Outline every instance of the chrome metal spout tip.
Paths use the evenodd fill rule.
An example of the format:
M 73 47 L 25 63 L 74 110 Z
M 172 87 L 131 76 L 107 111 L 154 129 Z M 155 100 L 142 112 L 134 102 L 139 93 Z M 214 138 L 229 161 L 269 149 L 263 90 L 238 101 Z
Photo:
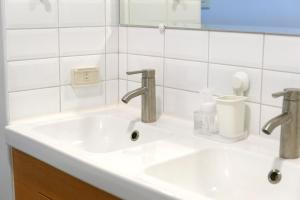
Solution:
M 268 122 L 265 125 L 262 129 L 262 130 L 265 134 L 270 135 L 275 129 L 281 125 L 288 123 L 291 119 L 291 115 L 288 114 L 288 113 L 284 113 L 272 119 Z
M 129 102 L 127 99 L 123 98 L 122 97 L 121 101 L 126 104 L 130 103 Z
M 262 132 L 268 135 L 271 135 L 271 132 L 269 130 L 263 129 L 262 128 Z

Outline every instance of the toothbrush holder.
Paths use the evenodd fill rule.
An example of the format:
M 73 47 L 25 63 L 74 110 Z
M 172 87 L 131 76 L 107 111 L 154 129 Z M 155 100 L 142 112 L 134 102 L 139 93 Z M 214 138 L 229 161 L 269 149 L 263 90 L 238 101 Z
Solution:
M 232 139 L 239 138 L 246 136 L 245 123 L 245 115 L 246 115 L 245 111 L 246 107 L 245 105 L 245 101 L 248 97 L 240 96 L 221 96 L 223 97 L 219 97 L 216 99 L 217 105 L 217 111 L 219 127 L 219 131 L 220 135 L 226 138 Z

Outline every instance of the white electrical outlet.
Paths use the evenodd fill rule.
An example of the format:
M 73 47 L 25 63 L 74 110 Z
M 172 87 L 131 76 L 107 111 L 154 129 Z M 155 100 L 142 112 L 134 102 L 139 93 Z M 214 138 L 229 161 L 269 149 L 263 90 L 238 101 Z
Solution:
M 210 7 L 210 0 L 201 0 L 201 5 L 202 9 L 209 9 Z
M 92 68 L 79 68 L 73 69 L 71 73 L 72 75 L 72 86 L 75 87 L 91 85 L 96 84 L 100 82 L 99 71 L 99 69 L 94 67 L 90 67 Z

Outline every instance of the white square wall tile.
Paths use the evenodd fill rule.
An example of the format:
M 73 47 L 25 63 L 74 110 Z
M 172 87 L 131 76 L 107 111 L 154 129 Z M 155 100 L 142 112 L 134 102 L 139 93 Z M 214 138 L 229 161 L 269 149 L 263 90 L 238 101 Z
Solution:
M 9 106 L 10 120 L 14 120 L 22 118 L 31 117 L 39 115 L 43 115 L 56 113 L 60 111 L 59 96 L 59 87 L 54 87 L 56 88 L 51 88 L 34 90 L 18 92 L 9 93 Z
M 256 102 L 260 102 L 261 83 L 261 79 L 262 75 L 260 69 L 254 69 L 250 68 L 240 67 L 225 65 L 214 64 L 210 64 L 209 69 L 209 83 L 208 87 L 212 89 L 216 94 L 221 95 L 228 95 L 233 94 L 232 83 L 232 79 L 235 73 L 238 72 L 244 72 L 248 74 L 250 81 L 250 87 L 246 95 L 247 96 L 249 101 Z
M 156 108 L 157 116 L 159 117 L 163 112 L 163 87 L 156 86 Z M 131 100 L 128 104 L 129 105 L 135 107 L 139 109 L 141 109 L 141 96 L 139 96 Z M 141 83 L 131 82 L 133 81 L 128 81 L 128 91 L 132 91 L 133 90 L 141 87 Z M 121 99 L 124 96 L 120 96 Z
M 282 112 L 281 108 L 279 108 L 268 106 L 264 106 L 263 104 L 261 114 L 261 129 L 268 121 L 277 116 L 281 114 Z M 277 127 L 271 135 L 267 135 L 261 131 L 261 136 L 272 139 L 278 139 L 280 138 L 280 134 L 281 126 Z
M 282 98 L 273 98 L 272 95 L 274 93 L 283 91 L 286 88 L 299 88 L 300 84 L 300 74 L 287 73 L 279 72 L 264 70 L 263 74 L 262 101 L 264 104 L 276 106 L 282 106 Z
M 119 100 L 119 81 L 117 80 L 113 80 L 109 81 L 106 81 L 106 103 L 107 105 L 118 104 Z
M 163 56 L 164 46 L 164 34 L 160 32 L 157 28 L 136 28 L 130 27 L 132 28 L 128 28 L 128 53 L 147 55 L 159 56 Z
M 105 105 L 105 82 L 103 82 L 95 86 L 73 88 L 70 86 L 62 86 L 61 89 L 61 101 L 62 111 L 72 110 L 76 110 L 92 108 L 98 107 L 104 105 Z
M 106 52 L 109 53 L 118 53 L 119 47 L 119 34 L 118 27 L 106 27 Z
M 247 102 L 246 105 L 246 119 L 245 124 L 249 134 L 255 135 L 259 135 L 260 131 L 260 104 L 252 103 Z
M 188 119 L 190 120 L 193 119 L 193 112 L 198 109 L 199 109 L 199 94 L 197 93 L 189 92 L 175 89 L 165 88 L 164 97 L 164 109 L 165 113 L 178 117 Z
M 58 27 L 58 21 L 57 0 L 40 1 L 22 0 L 23 1 L 17 0 L 5 0 L 6 9 L 5 7 L 6 15 L 6 24 L 7 28 L 41 28 Z
M 61 56 L 83 55 L 90 54 L 96 54 L 105 53 L 105 28 L 103 27 L 90 27 L 88 28 L 64 28 L 60 29 L 60 50 Z
M 270 69 L 291 72 L 300 72 L 300 37 L 292 36 L 267 35 L 265 37 L 264 66 L 266 69 Z
M 59 0 L 59 5 L 60 11 L 59 9 L 60 16 L 59 18 L 60 22 L 60 26 L 64 27 L 85 26 L 104 26 L 105 24 L 105 0 Z
M 210 32 L 210 62 L 221 64 L 225 64 L 245 66 L 252 67 L 258 67 L 258 68 L 262 67 L 263 51 L 263 34 L 238 33 L 222 32 Z
M 127 54 L 120 53 L 119 56 L 119 78 L 122 79 L 127 79 L 127 75 L 126 72 L 128 71 L 127 66 Z
M 113 80 L 118 79 L 119 69 L 119 55 L 117 54 L 106 54 L 106 80 Z
M 66 57 L 62 57 L 60 60 L 61 64 L 60 68 L 61 72 L 61 84 L 65 85 L 66 84 L 71 84 L 71 70 L 74 69 L 78 68 L 95 67 L 99 69 L 99 73 L 100 77 L 101 80 L 105 80 L 105 55 L 93 55 L 89 56 L 82 56 Z
M 127 53 L 128 42 L 127 41 L 127 34 L 128 28 L 126 27 L 119 27 L 119 52 L 123 53 Z
M 163 58 L 159 57 L 144 56 L 134 55 L 130 55 L 129 53 L 128 58 L 128 71 L 136 71 L 146 69 L 155 69 L 156 83 L 158 85 L 163 85 L 163 69 L 164 65 Z M 140 74 L 136 74 L 138 75 L 132 75 L 128 76 L 128 80 L 136 81 L 141 82 L 142 75 Z
M 58 55 L 58 29 L 32 29 L 28 30 L 7 30 L 7 59 L 10 60 L 36 59 L 40 58 L 44 58 L 57 57 Z
M 201 61 L 208 61 L 208 42 L 209 40 L 207 31 L 203 31 L 183 30 L 168 29 L 167 31 L 166 29 L 165 42 L 165 56 L 169 58 L 184 59 L 196 60 Z
M 168 87 L 193 91 L 199 91 L 204 88 L 207 88 L 207 76 L 208 64 L 206 63 L 198 62 L 186 61 L 182 60 L 166 59 L 165 62 L 165 86 Z
M 128 85 L 126 80 L 119 80 L 119 103 L 124 104 L 121 100 L 122 97 L 127 93 L 128 87 L 127 87 Z
M 59 62 L 58 58 L 51 58 L 53 59 L 30 60 L 24 61 L 20 61 L 8 62 L 7 67 L 8 79 L 7 77 L 8 85 L 8 92 L 24 90 L 41 88 L 46 87 L 59 86 Z
M 120 1 L 118 0 L 106 0 L 106 25 L 110 25 L 117 26 L 119 25 L 119 8 Z

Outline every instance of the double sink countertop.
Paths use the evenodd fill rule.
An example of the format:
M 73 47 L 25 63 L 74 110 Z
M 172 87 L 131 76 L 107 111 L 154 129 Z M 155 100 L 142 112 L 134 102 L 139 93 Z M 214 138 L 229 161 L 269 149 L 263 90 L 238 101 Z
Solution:
M 278 157 L 279 141 L 267 139 L 254 134 L 242 141 L 230 144 L 216 142 L 194 135 L 192 122 L 165 115 L 162 115 L 156 123 L 144 124 L 140 122 L 140 111 L 126 106 L 119 106 L 110 106 L 99 109 L 65 113 L 30 119 L 15 121 L 7 127 L 6 140 L 9 145 L 26 153 L 94 186 L 110 193 L 123 199 L 138 200 L 196 199 L 203 200 L 213 199 L 222 200 L 254 199 L 259 200 L 271 199 L 276 200 L 284 199 L 295 200 L 300 198 L 300 193 L 297 187 L 300 183 L 300 160 L 280 160 Z M 269 171 L 275 168 L 281 170 L 283 177 L 282 181 L 276 185 L 269 184 L 267 176 Z M 134 142 L 131 137 L 134 131 L 139 133 L 138 139 Z

